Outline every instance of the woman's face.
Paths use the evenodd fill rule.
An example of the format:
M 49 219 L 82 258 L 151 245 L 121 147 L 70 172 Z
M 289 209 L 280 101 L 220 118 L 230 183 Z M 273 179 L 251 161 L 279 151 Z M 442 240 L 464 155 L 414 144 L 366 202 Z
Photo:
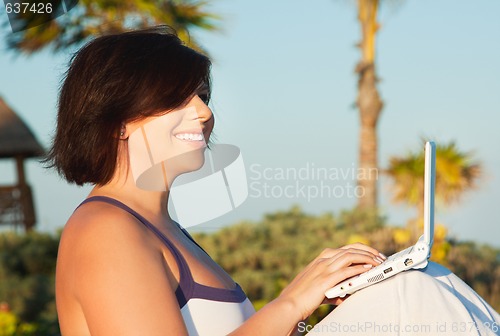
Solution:
M 139 121 L 126 124 L 126 130 L 128 135 L 129 162 L 136 185 L 141 189 L 152 190 L 168 190 L 174 179 L 181 174 L 199 169 L 204 163 L 204 151 L 214 125 L 214 118 L 210 109 L 202 99 L 205 95 L 201 92 L 192 97 L 184 106 L 159 116 L 149 117 Z

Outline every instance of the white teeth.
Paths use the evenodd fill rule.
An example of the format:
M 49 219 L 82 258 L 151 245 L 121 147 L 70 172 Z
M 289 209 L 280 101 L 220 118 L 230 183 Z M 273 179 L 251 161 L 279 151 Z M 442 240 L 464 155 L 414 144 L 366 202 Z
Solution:
M 195 133 L 184 133 L 180 134 L 176 134 L 175 137 L 181 140 L 200 141 L 203 139 L 203 135 L 199 133 L 193 134 Z

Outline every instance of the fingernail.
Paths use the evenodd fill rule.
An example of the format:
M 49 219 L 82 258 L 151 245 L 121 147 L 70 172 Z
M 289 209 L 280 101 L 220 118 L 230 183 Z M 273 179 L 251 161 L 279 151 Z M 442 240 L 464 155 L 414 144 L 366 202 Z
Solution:
M 378 257 L 374 257 L 376 258 L 372 258 L 379 263 L 382 263 L 384 261 L 380 258 Z
M 384 254 L 380 253 L 379 252 L 379 256 L 384 260 L 388 259 L 387 258 Z
M 368 269 L 374 267 L 370 264 L 364 264 L 363 267 Z

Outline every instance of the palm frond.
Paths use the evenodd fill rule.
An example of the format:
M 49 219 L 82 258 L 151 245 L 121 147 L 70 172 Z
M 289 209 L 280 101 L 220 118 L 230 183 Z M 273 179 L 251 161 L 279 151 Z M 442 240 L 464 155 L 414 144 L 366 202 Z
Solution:
M 438 144 L 436 147 L 436 185 L 435 189 L 437 202 L 444 205 L 449 205 L 460 201 L 462 196 L 467 192 L 475 188 L 482 172 L 481 164 L 473 159 L 473 154 L 461 151 L 454 142 L 444 144 Z M 423 199 L 424 157 L 424 152 L 420 150 L 417 152 L 410 152 L 402 157 L 391 157 L 389 166 L 384 172 L 392 179 L 393 199 L 394 202 L 404 202 L 411 206 L 420 205 Z
M 170 25 L 176 30 L 179 36 L 187 45 L 204 52 L 200 44 L 189 32 L 194 29 L 201 29 L 209 31 L 220 31 L 219 23 L 222 17 L 208 11 L 209 1 L 196 0 L 81 0 L 71 11 L 55 20 L 14 34 L 10 34 L 7 38 L 7 46 L 10 50 L 21 53 L 30 54 L 49 48 L 56 52 L 85 43 L 87 39 L 93 36 L 111 33 L 117 33 L 162 24 Z

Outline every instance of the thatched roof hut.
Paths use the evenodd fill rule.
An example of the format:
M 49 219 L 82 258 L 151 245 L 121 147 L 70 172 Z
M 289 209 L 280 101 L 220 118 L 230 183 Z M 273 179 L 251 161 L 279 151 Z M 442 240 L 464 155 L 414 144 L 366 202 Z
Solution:
M 0 96 L 0 158 L 14 158 L 20 156 L 24 158 L 43 156 L 44 150 L 26 124 L 12 111 Z
M 27 231 L 32 229 L 36 221 L 31 190 L 30 186 L 26 182 L 24 170 L 24 159 L 32 157 L 37 157 L 43 155 L 44 150 L 26 124 L 12 111 L 0 96 L 0 159 L 10 158 L 15 160 L 17 169 L 17 181 L 14 185 L 0 186 L 0 224 L 23 225 Z

